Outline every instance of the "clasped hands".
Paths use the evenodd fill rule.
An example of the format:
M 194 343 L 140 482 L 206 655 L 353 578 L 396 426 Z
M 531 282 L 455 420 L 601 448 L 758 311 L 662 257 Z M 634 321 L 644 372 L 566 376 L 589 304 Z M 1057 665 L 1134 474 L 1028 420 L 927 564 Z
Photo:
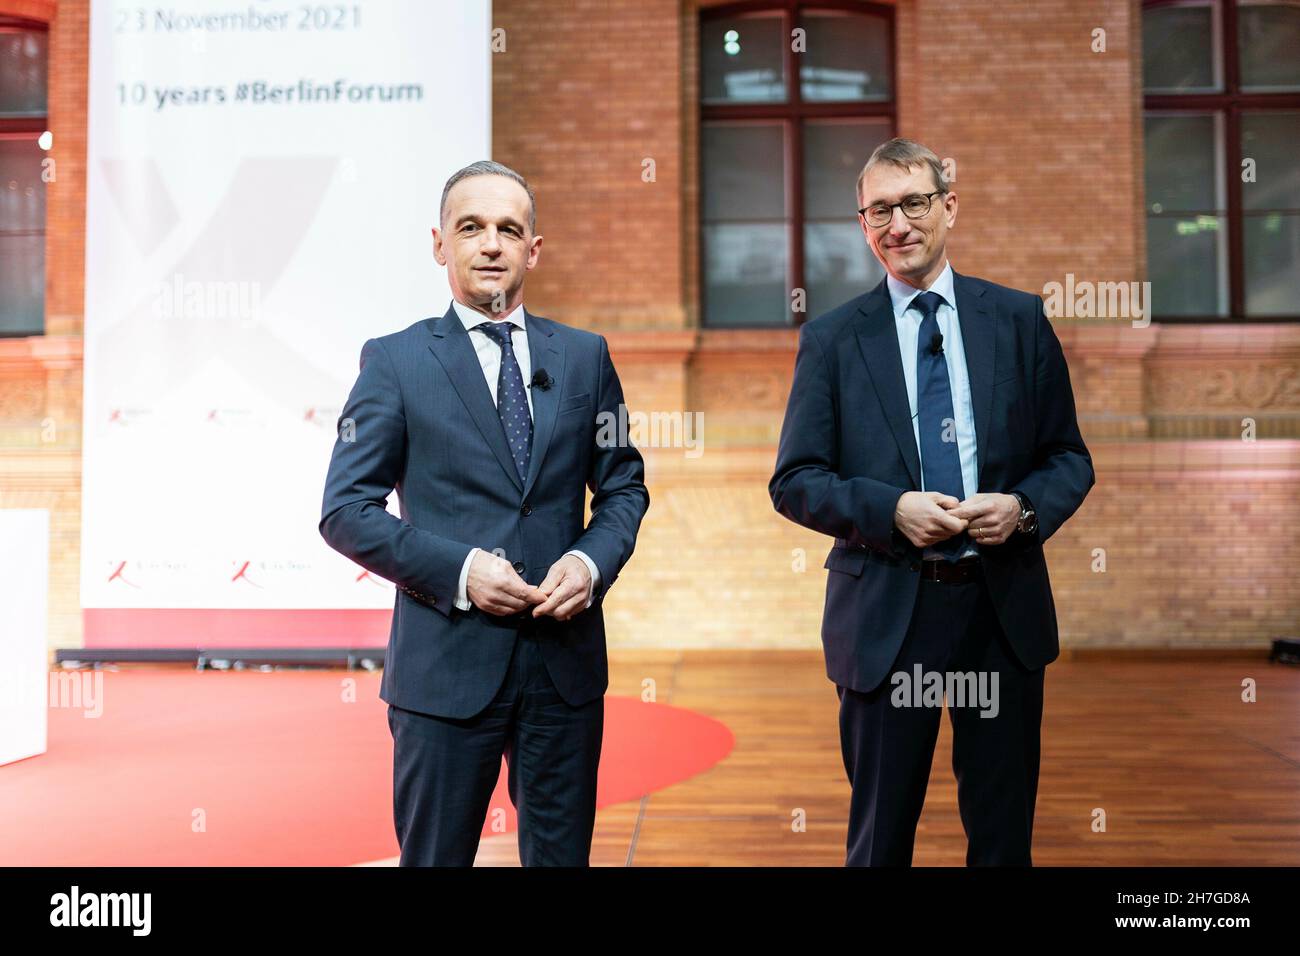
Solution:
M 543 581 L 537 586 L 527 585 L 508 560 L 482 549 L 474 557 L 467 576 L 466 593 L 473 604 L 485 612 L 497 615 L 515 614 L 533 604 L 532 617 L 550 616 L 561 621 L 567 620 L 585 608 L 592 576 L 585 563 L 575 555 L 565 555 L 552 565 Z
M 1012 494 L 980 493 L 959 502 L 955 497 L 935 492 L 908 491 L 899 498 L 894 515 L 895 526 L 918 548 L 925 548 L 965 531 L 976 544 L 1002 544 L 1016 530 L 1021 512 L 1020 501 Z

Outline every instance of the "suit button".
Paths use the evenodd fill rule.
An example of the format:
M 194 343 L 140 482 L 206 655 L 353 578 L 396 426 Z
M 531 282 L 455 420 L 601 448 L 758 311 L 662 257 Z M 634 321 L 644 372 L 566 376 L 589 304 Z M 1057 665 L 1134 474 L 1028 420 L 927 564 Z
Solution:
M 532 509 L 530 504 L 524 503 L 520 510 L 521 514 L 525 516 L 531 515 L 533 509 Z
M 525 572 L 525 564 L 522 562 L 514 562 L 512 566 L 515 572 L 521 575 Z
M 920 571 L 920 564 L 917 562 L 913 562 L 909 564 L 909 570 L 916 572 Z

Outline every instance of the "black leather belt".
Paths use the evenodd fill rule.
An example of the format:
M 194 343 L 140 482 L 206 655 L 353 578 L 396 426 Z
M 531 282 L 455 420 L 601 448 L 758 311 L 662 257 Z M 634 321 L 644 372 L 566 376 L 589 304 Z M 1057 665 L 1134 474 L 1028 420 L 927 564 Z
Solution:
M 982 572 L 982 559 L 978 556 L 971 556 L 955 562 L 950 562 L 943 559 L 924 560 L 920 562 L 920 573 L 922 581 L 932 581 L 944 583 L 966 583 L 978 580 Z

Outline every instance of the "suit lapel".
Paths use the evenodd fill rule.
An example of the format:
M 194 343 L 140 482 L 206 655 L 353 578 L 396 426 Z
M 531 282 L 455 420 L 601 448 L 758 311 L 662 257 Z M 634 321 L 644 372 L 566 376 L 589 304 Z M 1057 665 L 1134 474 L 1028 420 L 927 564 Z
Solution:
M 554 335 L 553 325 L 546 319 L 533 315 L 525 310 L 525 325 L 529 346 L 530 364 L 534 375 L 543 369 L 554 382 L 548 389 L 530 387 L 534 426 L 533 443 L 528 474 L 523 489 L 524 498 L 532 490 L 552 437 L 556 421 L 558 404 L 563 391 L 565 364 L 565 353 L 563 345 Z
M 976 434 L 977 462 L 977 479 L 981 476 L 987 454 L 996 352 L 996 334 L 995 315 L 984 297 L 985 287 L 954 272 L 954 286 L 958 318 L 966 361 Z
M 912 423 L 893 310 L 886 285 L 883 280 L 868 296 L 859 309 L 861 317 L 856 324 L 857 340 L 881 405 L 915 488 L 921 488 L 920 462 Z
M 429 347 L 442 366 L 473 421 L 506 473 L 519 489 L 523 488 L 495 405 L 472 342 L 453 306 L 442 318 L 430 322 L 430 330 L 433 337 Z

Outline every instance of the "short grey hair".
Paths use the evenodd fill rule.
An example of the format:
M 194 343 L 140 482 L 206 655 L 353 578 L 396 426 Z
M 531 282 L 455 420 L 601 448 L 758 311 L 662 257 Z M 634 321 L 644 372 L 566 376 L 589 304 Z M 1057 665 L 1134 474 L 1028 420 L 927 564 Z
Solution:
M 523 187 L 528 196 L 530 205 L 529 218 L 529 227 L 530 233 L 536 234 L 536 209 L 535 198 L 532 188 L 521 174 L 503 164 L 488 160 L 480 160 L 466 166 L 454 173 L 445 184 L 440 203 L 440 225 L 443 221 L 449 193 L 456 184 L 463 180 L 478 176 L 491 175 L 501 176 L 513 180 Z
M 946 194 L 949 190 L 942 162 L 932 150 L 921 144 L 898 136 L 882 144 L 875 149 L 861 171 L 856 184 L 856 194 L 859 202 L 862 202 L 862 185 L 869 170 L 880 163 L 910 171 L 919 166 L 929 166 L 938 192 Z

